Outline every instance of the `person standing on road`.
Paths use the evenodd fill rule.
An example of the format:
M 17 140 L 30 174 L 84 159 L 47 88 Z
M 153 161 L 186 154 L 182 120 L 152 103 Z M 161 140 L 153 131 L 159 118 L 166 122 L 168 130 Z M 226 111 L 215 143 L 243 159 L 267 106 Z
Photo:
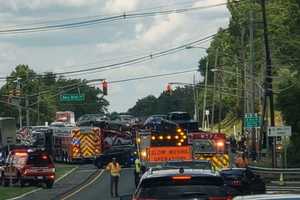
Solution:
M 240 168 L 244 168 L 248 167 L 249 162 L 244 152 L 243 152 L 241 153 L 240 153 L 236 156 L 235 161 L 235 163 L 236 167 Z
M 138 184 L 140 179 L 141 173 L 141 162 L 138 157 L 137 159 L 136 157 L 135 162 L 135 168 L 134 173 L 135 183 L 136 188 Z
M 118 197 L 118 186 L 121 169 L 121 168 L 120 164 L 116 161 L 116 158 L 112 158 L 112 162 L 111 162 L 107 165 L 106 170 L 110 171 L 111 180 L 110 187 L 111 196 L 114 197 L 114 191 L 115 193 L 115 197 Z

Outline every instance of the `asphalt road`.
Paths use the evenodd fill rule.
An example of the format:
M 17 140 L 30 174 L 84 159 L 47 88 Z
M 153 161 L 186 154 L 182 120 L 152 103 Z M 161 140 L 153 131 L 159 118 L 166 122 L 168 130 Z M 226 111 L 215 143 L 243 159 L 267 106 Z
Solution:
M 74 172 L 64 178 L 60 181 L 54 184 L 53 188 L 51 189 L 44 189 L 40 188 L 36 190 L 36 191 L 22 198 L 18 198 L 18 200 L 55 200 L 59 199 L 58 195 L 66 192 L 76 186 L 89 177 L 92 173 L 96 171 L 96 167 L 93 165 L 81 165 Z
M 110 195 L 110 177 L 108 172 L 104 172 L 94 183 L 83 189 L 77 193 L 66 199 L 71 200 L 115 200 L 120 198 L 111 198 Z M 132 194 L 135 188 L 134 184 L 134 180 L 133 169 L 123 169 L 121 173 L 119 185 L 119 195 L 130 194 Z

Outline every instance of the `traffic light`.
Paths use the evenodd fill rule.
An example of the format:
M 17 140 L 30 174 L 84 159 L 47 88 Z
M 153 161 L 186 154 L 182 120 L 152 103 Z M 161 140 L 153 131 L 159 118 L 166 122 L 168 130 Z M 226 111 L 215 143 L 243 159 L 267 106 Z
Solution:
M 172 91 L 171 85 L 169 84 L 167 84 L 165 92 L 170 95 Z
M 107 81 L 104 80 L 102 83 L 102 89 L 103 95 L 107 95 L 108 93 L 108 85 Z

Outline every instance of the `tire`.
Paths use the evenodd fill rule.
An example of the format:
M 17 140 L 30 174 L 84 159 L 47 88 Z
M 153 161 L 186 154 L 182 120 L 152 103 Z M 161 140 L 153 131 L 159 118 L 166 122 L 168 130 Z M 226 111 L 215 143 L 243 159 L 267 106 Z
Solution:
M 10 180 L 5 178 L 4 176 L 3 181 L 3 185 L 6 187 L 10 186 Z
M 103 168 L 103 164 L 101 160 L 102 159 L 96 159 L 95 162 L 95 164 L 98 169 L 102 169 Z
M 20 174 L 18 176 L 17 183 L 21 186 L 19 187 L 24 187 L 25 186 L 25 182 Z
M 45 182 L 46 186 L 46 188 L 50 189 L 51 188 L 53 187 L 54 181 L 49 181 L 49 180 Z
M 4 173 L 1 173 L 0 184 L 0 186 L 4 185 Z

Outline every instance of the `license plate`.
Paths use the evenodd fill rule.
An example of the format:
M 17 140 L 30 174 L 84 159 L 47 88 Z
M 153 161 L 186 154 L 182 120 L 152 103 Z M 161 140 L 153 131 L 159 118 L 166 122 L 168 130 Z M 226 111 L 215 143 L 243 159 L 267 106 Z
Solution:
M 38 176 L 37 179 L 39 179 L 39 180 L 43 179 L 43 176 Z

